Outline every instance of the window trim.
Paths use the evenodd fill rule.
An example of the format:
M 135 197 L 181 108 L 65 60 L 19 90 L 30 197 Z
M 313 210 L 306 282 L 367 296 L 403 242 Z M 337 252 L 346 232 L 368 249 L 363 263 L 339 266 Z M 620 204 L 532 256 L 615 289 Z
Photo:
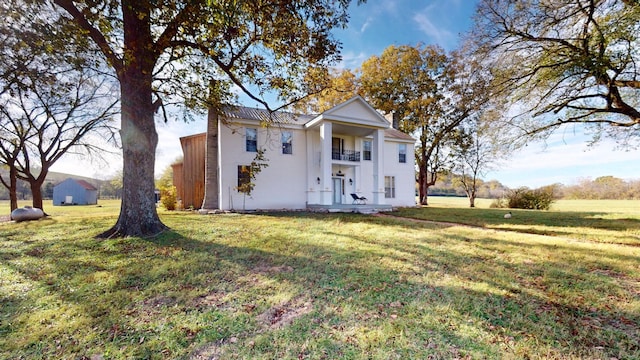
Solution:
M 399 144 L 398 145 L 398 162 L 401 163 L 407 163 L 407 144 L 401 143 Z
M 282 131 L 281 134 L 281 140 L 282 154 L 285 155 L 293 155 L 293 132 L 291 131 Z M 288 142 L 285 142 L 285 137 L 284 139 L 285 134 L 289 134 Z M 286 150 L 287 148 L 289 152 L 284 151 Z
M 251 182 L 251 166 L 249 165 L 238 165 L 237 168 L 237 188 L 240 188 L 242 185 L 247 184 Z M 237 191 L 240 192 L 240 190 Z
M 362 146 L 362 150 L 363 160 L 366 161 L 371 161 L 372 159 L 372 152 L 373 142 L 370 140 L 363 140 Z M 365 144 L 369 143 L 369 148 L 367 151 Z M 366 156 L 367 154 L 368 152 L 368 157 Z
M 396 199 L 396 195 L 395 176 L 385 176 L 384 178 L 385 198 L 388 199 Z
M 258 130 L 255 128 L 250 127 L 246 127 L 245 130 L 245 151 L 248 152 L 257 152 L 258 146 L 257 147 L 258 137 Z M 250 130 L 254 132 L 255 139 L 251 141 L 251 138 L 249 134 Z M 254 150 L 251 146 L 250 148 L 250 143 L 255 143 L 255 148 Z

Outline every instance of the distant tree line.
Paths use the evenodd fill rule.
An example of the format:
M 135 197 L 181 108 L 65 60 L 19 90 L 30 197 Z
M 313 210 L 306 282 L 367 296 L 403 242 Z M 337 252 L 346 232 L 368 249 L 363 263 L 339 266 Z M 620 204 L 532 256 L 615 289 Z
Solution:
M 583 199 L 598 200 L 602 199 L 623 200 L 636 200 L 640 199 L 640 179 L 630 180 L 626 180 L 611 176 L 604 176 L 593 179 L 587 178 L 580 179 L 577 183 L 569 185 L 559 184 L 552 184 L 544 186 L 538 189 L 552 190 L 555 199 Z M 463 187 L 460 182 L 460 176 L 453 174 L 448 174 L 441 177 L 429 190 L 429 196 L 456 196 L 463 197 L 467 196 Z M 482 198 L 496 199 L 504 196 L 511 190 L 496 180 L 484 181 L 479 179 L 477 193 L 477 197 Z
M 562 197 L 566 199 L 631 199 L 635 200 L 640 199 L 640 179 L 626 181 L 622 179 L 611 176 L 603 176 L 593 180 L 589 179 L 581 179 L 576 185 L 564 186 L 560 188 Z
M 461 182 L 460 175 L 450 174 L 440 176 L 434 185 L 430 187 L 428 196 L 447 196 L 466 197 L 467 195 Z M 501 197 L 509 188 L 505 186 L 496 180 L 492 180 L 488 181 L 478 180 L 476 193 L 478 198 L 490 198 L 492 199 Z

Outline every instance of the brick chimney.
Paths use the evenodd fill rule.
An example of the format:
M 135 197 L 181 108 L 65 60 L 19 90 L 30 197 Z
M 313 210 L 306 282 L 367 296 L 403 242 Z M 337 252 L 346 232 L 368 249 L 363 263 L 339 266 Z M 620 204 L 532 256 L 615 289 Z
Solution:
M 394 129 L 399 130 L 399 125 L 400 117 L 398 113 L 394 111 L 391 112 L 384 115 L 385 117 L 390 123 Z

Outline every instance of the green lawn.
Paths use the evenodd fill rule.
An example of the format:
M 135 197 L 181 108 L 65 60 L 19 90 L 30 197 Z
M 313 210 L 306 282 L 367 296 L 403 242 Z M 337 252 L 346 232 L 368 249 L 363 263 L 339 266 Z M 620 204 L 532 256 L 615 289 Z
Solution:
M 467 209 L 434 197 L 429 208 L 400 210 L 395 218 L 348 214 L 277 213 L 253 215 L 232 214 L 203 216 L 188 212 L 162 212 L 161 217 L 173 230 L 153 239 L 140 238 L 97 240 L 92 237 L 116 222 L 118 203 L 101 201 L 101 207 L 46 207 L 51 217 L 36 222 L 0 223 L 0 358 L 193 359 L 395 359 L 460 358 L 483 359 L 555 358 L 560 359 L 640 359 L 640 212 L 635 203 L 589 203 L 588 208 L 561 202 L 549 212 L 515 211 L 511 220 L 501 218 L 505 211 L 485 208 Z M 474 227 L 416 221 L 407 218 L 469 223 Z M 9 211 L 0 203 L 0 215 Z
M 445 222 L 462 223 L 489 229 L 507 230 L 516 232 L 567 237 L 573 240 L 582 240 L 594 242 L 626 244 L 640 247 L 640 200 L 561 200 L 554 203 L 551 210 L 546 211 L 511 209 L 489 209 L 490 199 L 479 199 L 476 203 L 477 208 L 469 208 L 467 198 L 437 197 L 429 197 L 429 207 L 402 209 L 395 213 L 396 216 Z M 514 216 L 508 221 L 503 217 L 509 210 Z

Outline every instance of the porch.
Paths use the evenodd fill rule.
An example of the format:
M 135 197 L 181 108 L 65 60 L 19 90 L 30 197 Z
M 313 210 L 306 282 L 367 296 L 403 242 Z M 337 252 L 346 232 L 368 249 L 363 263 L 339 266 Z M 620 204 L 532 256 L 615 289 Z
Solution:
M 330 205 L 314 204 L 307 204 L 307 209 L 314 212 L 356 213 L 367 214 L 371 214 L 380 212 L 391 211 L 393 210 L 392 206 L 387 204 L 334 204 Z

